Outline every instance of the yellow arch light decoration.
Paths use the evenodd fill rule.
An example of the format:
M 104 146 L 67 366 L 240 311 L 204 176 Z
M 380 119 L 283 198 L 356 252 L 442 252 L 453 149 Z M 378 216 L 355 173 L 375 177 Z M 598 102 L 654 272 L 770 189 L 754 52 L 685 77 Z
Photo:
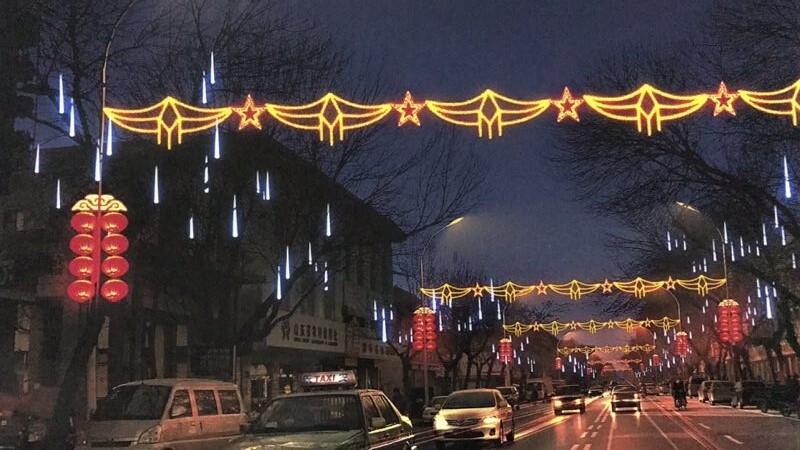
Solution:
M 332 93 L 327 93 L 320 99 L 308 104 L 293 106 L 266 104 L 267 111 L 280 122 L 293 128 L 318 132 L 320 141 L 324 141 L 326 137 L 332 147 L 337 137 L 340 141 L 344 139 L 345 132 L 365 127 L 383 119 L 393 108 L 391 103 L 372 105 L 359 104 L 344 99 Z
M 800 80 L 796 80 L 793 84 L 781 89 L 772 91 L 759 91 L 739 90 L 738 95 L 743 101 L 752 107 L 767 114 L 778 115 L 791 116 L 793 126 L 798 126 L 798 111 L 800 111 L 800 103 L 797 96 L 800 95 Z
M 653 351 L 657 348 L 652 344 L 634 345 L 629 345 L 610 346 L 590 346 L 568 347 L 561 347 L 557 349 L 559 354 L 566 356 L 573 353 L 577 353 L 590 354 L 596 352 L 620 352 L 624 353 L 639 352 L 644 352 L 648 353 Z
M 717 289 L 725 285 L 726 278 L 717 279 L 701 275 L 691 279 L 674 279 L 670 277 L 665 280 L 653 281 L 644 279 L 640 277 L 627 281 L 613 281 L 605 280 L 601 283 L 588 283 L 577 280 L 573 280 L 567 283 L 559 284 L 540 282 L 536 284 L 526 285 L 518 284 L 510 281 L 499 285 L 483 285 L 477 282 L 474 286 L 462 287 L 446 283 L 437 287 L 421 288 L 419 292 L 430 298 L 437 298 L 447 303 L 467 296 L 478 297 L 489 294 L 511 303 L 518 298 L 533 294 L 538 295 L 546 295 L 550 293 L 566 296 L 573 300 L 578 300 L 585 295 L 595 293 L 599 291 L 604 294 L 619 292 L 630 294 L 638 298 L 644 298 L 649 294 L 661 289 L 673 290 L 679 287 L 696 293 L 700 295 L 707 295 L 709 291 Z
M 77 201 L 70 210 L 74 212 L 95 212 L 99 211 L 104 212 L 124 212 L 128 211 L 125 204 L 111 195 L 105 194 L 99 196 L 96 194 L 87 194 L 84 198 Z
M 200 108 L 189 105 L 171 97 L 166 97 L 160 102 L 151 106 L 139 109 L 105 108 L 103 113 L 116 125 L 124 129 L 138 133 L 156 135 L 158 145 L 162 144 L 162 136 L 166 136 L 166 146 L 169 151 L 173 144 L 173 136 L 177 136 L 177 143 L 181 145 L 184 134 L 200 132 L 211 128 L 227 119 L 233 111 L 231 107 L 215 108 Z
M 585 95 L 583 98 L 588 106 L 600 114 L 614 120 L 636 122 L 638 132 L 645 130 L 648 136 L 652 135 L 654 129 L 661 132 L 663 122 L 675 120 L 685 117 L 699 110 L 708 100 L 709 94 L 683 95 L 671 94 L 660 90 L 648 84 L 644 84 L 636 90 L 628 94 L 614 97 L 605 97 L 590 95 Z
M 447 122 L 457 125 L 477 128 L 478 136 L 483 137 L 485 133 L 488 139 L 492 139 L 495 135 L 502 136 L 504 127 L 530 121 L 548 109 L 551 103 L 550 99 L 542 99 L 530 101 L 517 100 L 497 93 L 490 88 L 479 95 L 470 99 L 460 102 L 451 102 L 427 101 L 427 107 L 434 115 Z
M 502 326 L 505 331 L 518 337 L 527 332 L 543 330 L 552 334 L 557 335 L 566 330 L 572 331 L 579 330 L 587 331 L 592 334 L 604 329 L 623 329 L 630 334 L 636 327 L 653 328 L 660 328 L 667 331 L 678 326 L 681 320 L 664 317 L 660 319 L 649 319 L 637 320 L 629 318 L 621 321 L 598 321 L 592 320 L 585 322 L 562 322 L 554 321 L 546 323 L 533 322 L 529 324 L 517 323 Z

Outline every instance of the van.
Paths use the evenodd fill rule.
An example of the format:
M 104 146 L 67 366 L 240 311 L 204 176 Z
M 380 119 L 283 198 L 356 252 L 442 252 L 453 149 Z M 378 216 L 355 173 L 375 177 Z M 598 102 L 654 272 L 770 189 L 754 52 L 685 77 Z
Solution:
M 238 387 L 233 383 L 199 379 L 151 379 L 123 384 L 114 388 L 106 398 L 101 401 L 78 441 L 76 449 L 117 449 L 121 447 L 144 450 L 216 449 L 232 438 L 240 434 L 247 422 Z

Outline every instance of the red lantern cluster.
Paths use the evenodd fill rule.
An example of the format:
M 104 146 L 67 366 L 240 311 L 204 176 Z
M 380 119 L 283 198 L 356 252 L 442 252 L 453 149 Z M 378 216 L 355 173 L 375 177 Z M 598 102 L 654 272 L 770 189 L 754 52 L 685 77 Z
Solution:
M 498 355 L 501 362 L 507 364 L 512 360 L 513 356 L 512 342 L 509 337 L 505 337 L 500 339 L 498 347 Z
M 435 350 L 436 346 L 437 332 L 435 320 L 435 313 L 431 308 L 425 307 L 420 307 L 413 313 L 413 322 L 412 326 L 413 332 L 413 348 L 418 351 L 427 350 Z
M 689 341 L 688 336 L 686 332 L 681 331 L 676 333 L 675 340 L 675 353 L 680 356 L 684 357 L 688 354 L 689 348 Z
M 743 337 L 741 310 L 739 304 L 735 300 L 727 299 L 719 303 L 718 308 L 719 319 L 718 324 L 719 338 L 722 343 L 736 344 L 742 341 Z
M 108 212 L 101 215 L 88 211 L 79 211 L 74 214 L 70 222 L 71 227 L 78 233 L 70 239 L 69 247 L 76 256 L 68 265 L 69 272 L 76 278 L 67 288 L 68 297 L 78 303 L 89 302 L 96 294 L 96 287 L 100 284 L 100 295 L 108 301 L 113 303 L 123 300 L 128 294 L 127 282 L 119 279 L 129 271 L 129 262 L 121 256 L 129 247 L 128 239 L 120 233 L 128 226 L 127 216 L 119 212 Z M 101 286 L 101 273 L 108 278 Z M 108 256 L 103 259 L 103 252 Z

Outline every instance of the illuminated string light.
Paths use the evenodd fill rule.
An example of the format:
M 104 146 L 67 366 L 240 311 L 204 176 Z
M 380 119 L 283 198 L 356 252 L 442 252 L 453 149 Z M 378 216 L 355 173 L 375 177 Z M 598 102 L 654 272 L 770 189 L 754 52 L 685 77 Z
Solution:
M 70 97 L 70 102 L 69 125 L 69 129 L 68 131 L 69 137 L 76 137 L 76 123 L 75 116 L 74 99 Z
M 204 193 L 209 193 L 210 189 L 209 184 L 210 177 L 209 179 L 209 176 L 208 157 L 206 154 L 204 161 L 204 165 L 203 178 L 204 190 L 203 188 Z
M 667 243 L 667 247 L 668 251 L 672 251 L 672 241 L 671 237 L 670 232 L 671 231 L 667 230 L 666 235 Z
M 783 166 L 784 184 L 784 188 L 785 198 L 790 199 L 792 195 L 789 173 L 788 162 L 785 154 L 783 157 Z
M 40 172 L 40 144 L 37 143 L 36 146 L 35 154 L 34 167 L 34 174 L 39 174 Z
M 101 165 L 101 159 L 100 150 L 97 146 L 96 151 L 94 169 L 94 181 L 97 182 L 101 181 L 102 174 Z
M 255 183 L 256 193 L 258 194 L 262 193 L 261 192 L 260 171 L 258 169 L 256 172 Z
M 500 302 L 496 302 L 497 308 L 496 307 L 497 316 L 497 320 L 502 320 L 501 310 L 500 303 Z
M 785 227 L 783 226 L 780 227 L 781 233 L 781 240 L 782 246 L 786 246 L 787 244 L 787 240 L 786 238 Z
M 677 327 L 680 322 L 678 318 L 671 318 L 666 317 L 659 319 L 649 319 L 637 320 L 629 318 L 624 320 L 618 321 L 613 320 L 605 321 L 590 320 L 586 322 L 561 322 L 555 321 L 544 323 L 536 322 L 527 324 L 523 324 L 519 322 L 509 325 L 502 325 L 505 331 L 516 336 L 520 336 L 528 332 L 545 331 L 554 335 L 567 331 L 583 330 L 593 334 L 605 329 L 623 329 L 629 333 L 639 327 L 649 328 L 654 327 L 663 329 L 665 331 Z
M 286 280 L 289 280 L 291 276 L 290 255 L 290 250 L 289 245 L 287 245 L 285 251 L 285 276 Z
M 730 250 L 731 262 L 736 262 L 736 253 L 734 244 L 731 240 L 730 245 Z
M 108 122 L 106 136 L 106 147 L 105 151 L 107 156 L 113 156 L 113 122 L 109 120 Z
M 194 240 L 195 239 L 194 218 L 193 214 L 191 214 L 189 219 L 188 230 L 188 236 L 190 240 Z
M 494 303 L 495 302 L 495 298 L 493 281 L 490 277 L 490 301 Z
M 577 300 L 585 295 L 600 291 L 604 293 L 612 293 L 615 289 L 620 292 L 631 294 L 638 298 L 643 298 L 648 294 L 661 289 L 673 290 L 679 287 L 705 296 L 709 291 L 722 287 L 726 282 L 725 278 L 719 279 L 710 278 L 703 274 L 691 279 L 672 279 L 654 281 L 644 279 L 639 277 L 628 281 L 610 281 L 606 280 L 602 283 L 588 283 L 576 280 L 561 284 L 545 283 L 541 280 L 538 284 L 526 285 L 518 284 L 510 281 L 495 287 L 490 279 L 490 286 L 477 284 L 473 286 L 465 287 L 455 286 L 447 283 L 433 288 L 421 288 L 421 293 L 426 296 L 431 297 L 434 293 L 448 303 L 454 299 L 458 299 L 470 295 L 488 292 L 509 302 L 513 302 L 516 298 L 531 295 L 545 295 L 552 293 L 567 296 L 571 299 Z
M 794 251 L 791 256 L 792 266 L 793 269 L 797 269 L 796 253 L 795 255 Z
M 276 295 L 276 299 L 281 301 L 282 297 L 282 278 L 281 269 L 279 265 L 277 268 L 277 278 Z
M 728 244 L 729 242 L 728 234 L 727 223 L 725 220 L 723 223 L 723 240 L 725 244 Z
M 330 203 L 326 203 L 326 229 L 325 233 L 326 237 L 332 237 L 331 220 Z
M 768 244 L 766 229 L 766 223 L 764 222 L 762 222 L 762 244 L 766 247 Z
M 597 352 L 601 353 L 614 352 L 630 353 L 631 352 L 644 352 L 648 353 L 656 350 L 656 346 L 651 344 L 631 345 L 625 344 L 627 345 L 605 346 L 589 346 L 567 347 L 559 347 L 557 350 L 560 355 L 569 356 L 574 353 L 578 353 L 586 355 Z
M 61 179 L 59 178 L 57 179 L 56 188 L 56 209 L 61 209 Z
M 220 143 L 219 128 L 218 124 L 214 124 L 213 147 L 213 155 L 216 160 L 220 159 L 221 155 Z
M 482 301 L 481 297 L 478 297 L 477 299 L 477 303 L 478 307 L 477 309 L 478 321 L 483 320 L 482 305 Z
M 382 338 L 382 342 L 386 343 L 387 341 L 387 336 L 386 315 L 386 311 L 385 307 L 383 308 L 382 309 L 382 322 L 381 326 Z
M 238 211 L 237 198 L 235 193 L 233 197 L 232 218 L 232 238 L 239 238 L 238 217 Z
M 62 115 L 65 113 L 64 89 L 63 75 L 59 73 L 59 85 L 58 108 L 58 113 Z
M 800 110 L 800 103 L 798 103 L 798 91 L 800 91 L 800 80 L 799 80 L 786 87 L 778 90 L 770 91 L 759 91 L 739 90 L 738 92 L 742 100 L 753 108 L 765 113 L 775 115 L 785 115 L 791 117 L 793 126 L 798 126 L 798 110 Z
M 232 108 L 228 107 L 218 108 L 199 108 L 183 103 L 172 97 L 166 97 L 161 102 L 144 108 L 136 109 L 104 108 L 106 116 L 118 126 L 136 133 L 156 135 L 159 146 L 166 135 L 166 149 L 172 149 L 173 137 L 177 138 L 177 143 L 181 145 L 184 134 L 196 133 L 214 127 L 229 117 L 232 113 Z
M 743 257 L 745 256 L 745 247 L 744 243 L 743 238 L 741 235 L 740 237 L 739 243 L 740 247 L 740 256 Z
M 718 260 L 717 252 L 716 243 L 715 239 L 712 239 L 712 258 L 713 262 L 717 262 Z
M 263 195 L 264 195 L 264 200 L 268 200 L 267 201 L 271 200 L 271 196 L 270 181 L 269 171 L 265 171 L 265 179 Z
M 206 73 L 204 70 L 202 73 L 202 86 L 201 103 L 204 105 L 208 103 L 207 91 L 206 80 Z
M 378 318 L 378 312 L 377 301 L 375 300 L 373 300 L 373 320 L 377 322 Z
M 494 91 L 488 89 L 479 95 L 470 99 L 460 102 L 452 102 L 428 101 L 427 106 L 432 113 L 441 119 L 455 125 L 477 128 L 478 137 L 487 137 L 491 140 L 495 135 L 502 136 L 504 127 L 529 121 L 543 113 L 551 104 L 549 99 L 526 101 L 514 99 L 499 94 Z
M 153 204 L 157 205 L 160 201 L 159 192 L 159 181 L 158 166 L 156 165 L 154 169 L 153 193 Z
M 214 57 L 214 53 L 213 50 L 210 54 L 210 60 L 209 77 L 209 81 L 212 86 L 216 83 L 215 66 Z
M 304 105 L 291 106 L 266 104 L 267 111 L 276 119 L 287 126 L 303 130 L 318 131 L 319 141 L 323 141 L 327 138 L 330 145 L 334 144 L 336 138 L 343 140 L 346 131 L 354 130 L 368 126 L 384 118 L 392 109 L 392 105 L 388 103 L 373 105 L 360 104 L 346 100 L 332 93 L 328 93 L 318 100 Z
M 708 272 L 708 268 L 707 259 L 706 257 L 703 257 L 703 272 Z
M 683 251 L 687 251 L 687 243 L 685 234 L 683 234 L 682 239 L 682 243 Z
M 773 205 L 774 224 L 774 228 L 778 228 L 779 226 L 779 221 L 777 205 Z
M 308 245 L 308 264 L 309 266 L 313 265 L 313 261 L 312 248 L 311 242 L 309 242 Z
M 328 263 L 329 262 L 325 261 L 324 266 L 324 271 L 323 275 L 324 283 L 324 291 L 328 291 L 329 274 L 328 267 Z

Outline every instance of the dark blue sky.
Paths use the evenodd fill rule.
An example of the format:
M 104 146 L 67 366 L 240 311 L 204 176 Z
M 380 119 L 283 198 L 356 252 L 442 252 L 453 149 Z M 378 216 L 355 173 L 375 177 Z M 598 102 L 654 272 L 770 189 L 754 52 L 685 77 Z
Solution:
M 578 86 L 589 79 L 602 58 L 634 45 L 657 47 L 672 45 L 691 36 L 702 36 L 702 23 L 710 7 L 706 1 L 516 1 L 336 1 L 296 2 L 296 13 L 309 14 L 317 24 L 333 33 L 353 55 L 356 62 L 369 60 L 368 74 L 380 71 L 389 92 L 396 92 L 399 99 L 407 88 L 417 97 L 456 101 L 469 98 L 487 88 L 518 98 L 558 97 L 565 85 Z M 437 242 L 440 258 L 444 259 L 456 252 L 478 269 L 497 279 L 534 280 L 602 279 L 617 267 L 605 245 L 606 232 L 620 230 L 613 224 L 592 215 L 584 206 L 575 201 L 572 186 L 548 160 L 554 155 L 552 148 L 554 115 L 550 112 L 527 124 L 508 128 L 501 139 L 479 142 L 474 129 L 461 130 L 470 138 L 489 179 L 484 203 L 461 225 L 444 233 Z M 423 122 L 437 120 L 429 115 L 422 115 Z

